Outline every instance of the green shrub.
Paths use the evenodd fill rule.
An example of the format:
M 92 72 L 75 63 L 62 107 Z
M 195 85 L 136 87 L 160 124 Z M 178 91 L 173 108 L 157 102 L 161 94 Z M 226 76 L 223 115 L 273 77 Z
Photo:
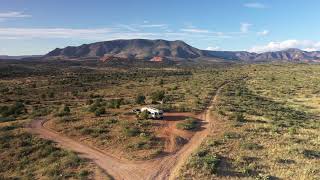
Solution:
M 0 122 L 7 122 L 14 121 L 17 119 L 13 117 L 0 117 Z
M 7 117 L 13 115 L 13 116 L 17 116 L 22 114 L 27 113 L 27 111 L 24 104 L 21 102 L 16 102 L 16 103 L 9 107 L 6 106 L 2 107 L 1 108 L 1 113 L 3 117 Z
M 234 132 L 225 132 L 224 135 L 225 138 L 230 139 L 235 139 L 240 138 L 240 135 Z
M 320 159 L 320 151 L 310 150 L 303 150 L 303 152 L 302 152 L 304 156 L 305 157 L 311 159 Z
M 153 102 L 160 101 L 162 101 L 165 97 L 165 91 L 161 90 L 157 90 L 159 91 L 154 92 L 151 94 L 151 98 Z
M 100 116 L 107 113 L 106 112 L 106 111 L 104 107 L 100 107 L 96 109 L 94 113 L 95 113 L 95 116 Z
M 86 170 L 81 170 L 79 174 L 80 179 L 87 179 L 87 177 L 92 173 L 90 171 Z
M 244 113 L 236 113 L 235 116 L 235 121 L 240 122 L 245 122 L 246 120 L 243 114 Z
M 104 104 L 102 99 L 100 98 L 96 99 L 93 103 L 91 103 L 89 107 L 89 111 L 94 113 L 99 107 L 104 107 L 105 104 Z
M 140 130 L 138 128 L 132 127 L 125 127 L 124 129 L 123 127 L 123 132 L 125 136 L 133 137 L 138 135 L 139 133 L 140 135 Z
M 48 97 L 50 98 L 54 98 L 55 96 L 54 92 L 49 92 Z
M 150 119 L 149 118 L 149 114 L 147 110 L 144 111 L 139 114 L 139 119 L 144 120 Z
M 67 105 L 63 105 L 61 109 L 59 111 L 57 115 L 58 116 L 62 117 L 63 116 L 67 116 L 71 114 L 70 111 L 71 113 L 69 106 Z
M 112 118 L 113 119 L 108 119 L 104 121 L 104 123 L 109 125 L 110 124 L 114 124 L 118 123 L 118 119 Z
M 121 105 L 123 101 L 123 99 L 114 99 L 110 100 L 110 102 L 108 104 L 108 108 L 118 108 L 116 109 L 120 108 Z
M 202 170 L 206 170 L 210 172 L 212 174 L 216 174 L 220 163 L 221 161 L 221 157 L 215 154 L 211 154 L 207 151 L 205 150 L 201 150 L 193 156 L 190 161 L 190 165 L 198 169 Z
M 66 168 L 75 168 L 81 165 L 82 162 L 83 164 L 83 160 L 80 158 L 75 153 L 69 152 L 66 158 L 65 163 L 64 163 Z
M 32 116 L 35 117 L 45 116 L 49 114 L 51 112 L 49 108 L 46 107 L 34 106 L 32 108 Z
M 198 121 L 192 118 L 189 118 L 183 121 L 184 122 L 177 123 L 176 127 L 179 129 L 188 130 L 193 130 L 197 128 L 198 126 Z
M 241 146 L 242 148 L 250 150 L 258 150 L 264 148 L 260 145 L 255 143 L 242 143 Z
M 142 94 L 140 94 L 136 97 L 135 102 L 138 104 L 145 104 L 145 101 L 146 97 Z

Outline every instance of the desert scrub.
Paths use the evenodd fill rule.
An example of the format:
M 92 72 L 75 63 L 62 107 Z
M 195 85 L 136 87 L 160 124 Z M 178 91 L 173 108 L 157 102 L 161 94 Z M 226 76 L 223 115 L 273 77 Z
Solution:
M 50 179 L 76 179 L 80 176 L 79 172 L 84 171 L 84 170 L 90 172 L 84 178 L 90 178 L 91 171 L 92 168 L 86 160 L 80 158 L 74 153 L 57 148 L 53 142 L 35 137 L 34 135 L 25 132 L 23 124 L 19 123 L 11 123 L 10 125 L 0 126 L 0 179 L 36 179 L 40 177 Z
M 221 161 L 221 157 L 219 155 L 210 153 L 208 150 L 204 149 L 200 149 L 199 151 L 192 155 L 188 162 L 187 161 L 187 166 L 205 172 L 210 172 L 208 173 L 213 174 L 217 173 L 217 170 Z
M 199 124 L 198 120 L 192 118 L 188 118 L 183 121 L 178 123 L 177 123 L 176 127 L 179 129 L 186 130 L 193 130 L 197 128 Z

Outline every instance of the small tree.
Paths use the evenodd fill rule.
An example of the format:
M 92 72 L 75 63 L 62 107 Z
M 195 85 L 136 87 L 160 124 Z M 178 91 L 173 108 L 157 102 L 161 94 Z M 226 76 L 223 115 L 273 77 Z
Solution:
M 151 98 L 153 102 L 160 101 L 162 101 L 165 97 L 165 91 L 161 90 L 157 90 L 159 91 L 154 92 L 151 94 Z
M 139 115 L 139 119 L 143 120 L 147 120 L 149 117 L 148 111 L 144 110 L 146 111 L 142 111 Z
M 136 103 L 139 104 L 145 104 L 145 100 L 146 98 L 143 94 L 139 94 L 136 98 Z

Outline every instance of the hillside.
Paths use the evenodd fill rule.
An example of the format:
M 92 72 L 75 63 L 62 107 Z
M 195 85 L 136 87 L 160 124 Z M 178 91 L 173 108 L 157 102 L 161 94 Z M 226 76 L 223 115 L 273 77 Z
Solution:
M 141 39 L 133 39 L 131 40 L 117 40 L 100 42 L 89 44 L 84 44 L 80 46 L 69 46 L 65 48 L 57 48 L 44 56 L 47 58 L 102 58 L 102 60 L 107 61 L 111 59 L 138 59 L 156 61 L 161 61 L 165 59 L 175 60 L 194 59 L 200 58 L 213 59 L 234 60 L 248 62 L 271 61 L 288 61 L 311 62 L 316 62 L 320 61 L 320 52 L 318 51 L 309 52 L 298 49 L 289 49 L 281 51 L 260 53 L 255 53 L 243 51 L 215 51 L 201 50 L 191 46 L 182 41 L 153 40 Z
M 71 46 L 61 49 L 58 48 L 48 53 L 45 57 L 57 57 L 78 58 L 101 57 L 105 57 L 110 56 L 119 58 L 124 59 L 151 59 L 157 56 L 177 59 L 181 58 L 186 59 L 201 57 L 202 55 L 202 51 L 191 46 L 181 41 L 152 40 L 140 39 L 134 39 L 132 40 L 119 40 L 100 42 L 95 43 L 91 44 L 85 44 L 77 47 Z

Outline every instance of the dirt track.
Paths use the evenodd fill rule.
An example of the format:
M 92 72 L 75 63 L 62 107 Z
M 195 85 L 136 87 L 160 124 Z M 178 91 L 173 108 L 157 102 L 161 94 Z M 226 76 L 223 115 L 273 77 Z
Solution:
M 96 148 L 81 143 L 64 136 L 44 126 L 45 120 L 42 119 L 33 121 L 30 127 L 32 132 L 38 134 L 43 138 L 51 140 L 58 143 L 62 147 L 79 153 L 81 157 L 87 158 L 91 160 L 103 169 L 115 179 L 124 180 L 156 179 L 160 180 L 169 179 L 174 179 L 177 175 L 180 168 L 191 154 L 194 151 L 198 148 L 205 137 L 209 134 L 213 121 L 211 118 L 210 111 L 217 99 L 219 93 L 223 85 L 217 90 L 217 91 L 209 106 L 199 117 L 203 122 L 202 130 L 195 133 L 188 143 L 183 146 L 180 150 L 166 156 L 146 161 L 130 161 L 122 159 L 119 159 Z

